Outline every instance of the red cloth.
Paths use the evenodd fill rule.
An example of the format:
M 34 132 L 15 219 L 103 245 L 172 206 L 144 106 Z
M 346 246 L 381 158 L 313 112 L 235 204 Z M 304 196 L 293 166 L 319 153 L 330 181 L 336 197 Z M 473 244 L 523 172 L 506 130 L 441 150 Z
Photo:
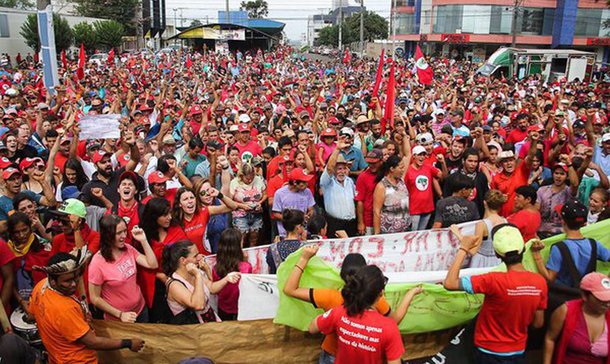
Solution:
M 79 59 L 78 63 L 77 74 L 78 79 L 80 80 L 84 78 L 84 70 L 86 59 L 85 51 L 83 42 L 81 43 L 79 55 Z
M 16 258 L 13 253 L 8 247 L 5 241 L 0 239 L 0 267 L 4 266 L 11 263 Z M 4 306 L 7 313 L 11 312 L 10 306 L 10 302 L 4 302 Z M 0 291 L 3 286 L 3 280 L 0 274 Z
M 115 65 L 114 64 L 114 62 L 115 52 L 113 47 L 109 52 L 107 62 L 109 66 Z
M 384 110 L 384 114 L 381 121 L 382 133 L 385 133 L 388 121 L 392 129 L 393 127 L 395 100 L 395 94 L 396 90 L 395 88 L 396 84 L 395 77 L 395 64 L 396 63 L 392 62 L 386 94 L 386 102 Z
M 497 353 L 506 353 L 524 350 L 526 346 L 528 327 L 533 321 L 536 310 L 545 310 L 547 306 L 547 283 L 541 275 L 526 271 L 510 270 L 506 272 L 494 272 L 470 277 L 473 292 L 485 294 L 485 299 L 477 320 L 475 329 L 474 340 L 476 346 Z M 510 315 L 507 314 L 507 310 L 510 306 Z
M 426 61 L 422 51 L 417 44 L 415 54 L 416 66 L 418 78 L 420 83 L 426 85 L 431 85 L 434 74 L 432 69 Z
M 490 185 L 490 189 L 496 189 L 507 195 L 508 195 L 508 200 L 503 206 L 500 212 L 501 216 L 508 217 L 513 211 L 514 206 L 515 188 L 526 185 L 530 172 L 530 167 L 522 160 L 509 177 L 504 173 L 500 173 L 494 176 Z
M 391 319 L 382 315 L 375 310 L 365 310 L 363 315 L 349 317 L 344 306 L 336 306 L 315 320 L 321 333 L 326 334 L 336 333 L 338 338 L 335 364 L 349 364 L 353 363 L 366 364 L 373 364 L 396 360 L 400 358 L 405 351 L 401 336 L 396 323 Z
M 52 245 L 51 256 L 55 255 L 56 253 L 61 252 L 69 253 L 75 248 L 75 243 L 74 234 L 68 235 L 62 233 L 55 236 L 52 241 Z M 94 254 L 99 250 L 100 236 L 99 232 L 91 230 L 89 226 L 85 225 L 81 230 L 81 234 L 85 243 L 90 251 Z
M 65 50 L 66 49 L 62 49 L 61 54 L 62 67 L 63 67 L 65 71 L 67 68 L 67 60 Z
M 567 311 L 562 330 L 559 339 L 556 344 L 553 356 L 552 364 L 563 364 L 567 348 L 571 338 L 576 328 L 579 318 L 582 314 L 582 299 L 577 299 L 569 301 L 565 303 L 567 306 Z M 606 311 L 605 317 L 606 321 L 606 326 L 610 328 L 610 311 Z M 607 335 L 608 341 L 607 345 L 610 349 L 610 335 Z M 610 364 L 610 355 L 606 357 L 606 363 Z
M 261 156 L 262 154 L 262 149 L 259 144 L 255 141 L 254 140 L 250 140 L 247 144 L 244 145 L 240 142 L 235 143 L 235 147 L 239 150 L 239 153 L 240 159 L 244 153 L 249 151 L 252 155 L 252 157 Z
M 382 49 L 380 57 L 374 86 L 372 93 L 372 97 L 377 97 L 382 79 L 383 75 L 384 57 L 385 57 L 384 53 L 384 49 Z
M 373 227 L 373 196 L 375 187 L 377 183 L 375 182 L 376 174 L 372 173 L 367 167 L 358 177 L 356 183 L 356 188 L 355 201 L 364 203 L 363 204 L 364 209 L 363 214 L 363 219 L 366 227 Z
M 238 283 L 229 283 L 217 294 L 218 298 L 218 308 L 224 312 L 228 314 L 238 314 L 239 285 L 239 281 Z M 239 262 L 239 272 L 248 274 L 252 273 L 253 269 L 250 263 L 246 261 Z M 213 281 L 218 281 L 225 277 L 219 277 L 215 269 L 213 269 Z
M 541 219 L 540 212 L 536 210 L 520 210 L 511 215 L 507 217 L 508 222 L 516 226 L 520 231 L 522 235 L 525 242 L 537 236 L 536 234 L 541 224 Z
M 208 207 L 204 206 L 200 211 L 196 213 L 190 221 L 183 218 L 182 221 L 183 229 L 188 239 L 192 242 L 197 246 L 199 252 L 207 256 L 211 254 L 205 247 L 204 238 L 207 226 L 210 216 Z
M 515 129 L 511 131 L 506 139 L 506 143 L 511 143 L 515 144 L 515 143 L 523 141 L 527 136 L 527 131 L 522 131 L 519 129 Z
M 150 309 L 152 307 L 155 291 L 155 285 L 156 273 L 161 269 L 151 270 L 142 267 L 138 269 L 138 275 L 137 280 L 145 299 L 147 305 Z M 182 228 L 178 226 L 170 226 L 167 232 L 165 239 L 161 242 L 153 240 L 150 243 L 158 262 L 160 268 L 162 265 L 162 254 L 163 248 L 167 245 L 178 241 L 188 239 Z
M 412 215 L 427 214 L 435 210 L 433 191 L 433 179 L 439 176 L 441 172 L 431 164 L 423 164 L 421 168 L 417 169 L 412 163 L 408 168 L 404 180 L 409 192 L 409 197 L 410 214 Z

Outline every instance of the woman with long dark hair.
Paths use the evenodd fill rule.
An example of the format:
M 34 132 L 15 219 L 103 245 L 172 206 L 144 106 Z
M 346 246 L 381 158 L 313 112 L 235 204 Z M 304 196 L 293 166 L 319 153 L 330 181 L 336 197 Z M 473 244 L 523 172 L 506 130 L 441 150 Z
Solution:
M 218 292 L 229 283 L 237 283 L 240 277 L 240 273 L 232 272 L 217 282 L 212 282 L 210 275 L 210 269 L 203 260 L 203 255 L 198 252 L 196 245 L 186 239 L 164 247 L 162 268 L 164 273 L 168 278 L 166 282 L 167 298 L 167 303 L 172 314 L 169 323 L 174 324 L 188 324 L 221 321 L 210 305 L 210 295 Z
M 244 257 L 244 253 L 242 249 L 242 234 L 238 229 L 230 228 L 222 232 L 219 243 L 218 250 L 216 257 L 216 264 L 212 271 L 214 282 L 219 281 L 228 276 L 231 272 L 252 273 L 252 266 Z M 218 293 L 218 314 L 223 321 L 232 320 L 236 320 L 238 311 L 239 287 L 237 284 L 229 283 Z
M 383 162 L 376 179 L 377 184 L 374 191 L 373 204 L 373 222 L 375 234 L 404 232 L 409 231 L 411 224 L 411 217 L 409 211 L 409 193 L 406 185 L 404 179 L 405 174 L 410 161 L 410 154 L 403 158 L 393 155 Z
M 91 303 L 103 312 L 105 320 L 119 320 L 123 322 L 148 322 L 148 311 L 140 288 L 137 284 L 137 265 L 151 270 L 158 268 L 158 262 L 143 230 L 137 226 L 133 227 L 131 233 L 134 241 L 138 241 L 145 254 L 139 253 L 135 248 L 126 243 L 127 235 L 127 225 L 123 219 L 116 215 L 105 215 L 100 222 L 100 249 L 93 257 L 88 269 L 89 292 Z
M 373 265 L 368 265 L 359 269 L 356 273 L 348 278 L 341 292 L 344 300 L 343 305 L 335 308 L 318 317 L 311 322 L 309 332 L 327 334 L 334 333 L 338 336 L 337 353 L 335 363 L 380 363 L 397 364 L 401 363 L 401 357 L 405 350 L 397 324 L 391 319 L 380 314 L 374 307 L 383 295 L 387 279 L 378 267 Z
M 269 269 L 269 274 L 275 274 L 280 264 L 292 253 L 299 249 L 307 238 L 307 232 L 305 228 L 305 215 L 303 211 L 291 209 L 285 209 L 282 213 L 282 223 L 286 231 L 286 235 L 285 239 L 279 242 L 271 244 L 267 252 L 266 259 Z
M 143 213 L 144 217 L 140 224 L 153 250 L 158 262 L 162 263 L 162 251 L 165 246 L 187 238 L 182 228 L 172 220 L 171 209 L 170 203 L 165 198 L 152 198 L 145 206 Z M 138 271 L 138 281 L 143 291 L 144 297 L 150 310 L 150 316 L 151 322 L 156 322 L 164 320 L 168 312 L 165 303 L 165 293 L 164 284 L 156 279 L 158 269 L 143 269 Z M 140 248 L 136 244 L 135 248 Z
M 59 202 L 63 201 L 62 194 L 63 189 L 69 186 L 76 186 L 80 192 L 83 187 L 89 180 L 81 164 L 76 158 L 71 158 L 66 161 L 62 175 L 62 180 L 57 186 L 55 199 Z

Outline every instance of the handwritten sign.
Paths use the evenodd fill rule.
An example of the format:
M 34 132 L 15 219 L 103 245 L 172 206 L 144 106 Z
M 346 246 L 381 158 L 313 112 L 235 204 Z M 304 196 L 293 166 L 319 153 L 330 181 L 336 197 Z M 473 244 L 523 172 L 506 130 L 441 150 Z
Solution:
M 92 139 L 120 138 L 120 132 L 119 128 L 120 122 L 120 114 L 102 114 L 100 115 L 86 115 L 79 120 L 80 131 L 79 140 Z

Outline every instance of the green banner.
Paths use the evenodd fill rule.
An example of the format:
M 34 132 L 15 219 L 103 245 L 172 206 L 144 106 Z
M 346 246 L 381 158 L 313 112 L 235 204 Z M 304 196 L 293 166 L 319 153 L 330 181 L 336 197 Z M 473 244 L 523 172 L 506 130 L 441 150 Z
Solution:
M 423 292 L 415 297 L 405 317 L 399 325 L 401 333 L 407 334 L 428 332 L 447 329 L 464 324 L 473 319 L 478 313 L 483 300 L 483 296 L 445 290 L 441 285 L 424 283 Z M 288 256 L 285 262 L 280 265 L 278 272 L 278 286 L 280 290 L 280 303 L 274 323 L 290 326 L 304 331 L 308 330 L 310 322 L 319 314 L 324 312 L 320 309 L 314 308 L 312 304 L 286 296 L 283 292 L 284 285 L 301 254 L 300 250 Z M 340 289 L 343 283 L 336 269 L 317 257 L 313 257 L 308 264 L 300 280 L 300 287 L 319 288 L 329 288 Z M 581 229 L 583 235 L 597 240 L 610 249 L 610 219 Z M 407 283 L 389 284 L 386 288 L 386 297 L 392 308 L 396 307 L 406 292 L 419 284 Z M 565 235 L 559 235 L 544 240 L 546 247 L 542 252 L 544 259 L 548 259 L 551 245 L 563 239 Z M 529 249 L 524 256 L 524 265 L 529 270 L 537 272 L 536 266 Z M 606 274 L 610 269 L 610 263 L 598 263 L 597 270 Z M 496 268 L 498 270 L 506 269 L 503 265 Z

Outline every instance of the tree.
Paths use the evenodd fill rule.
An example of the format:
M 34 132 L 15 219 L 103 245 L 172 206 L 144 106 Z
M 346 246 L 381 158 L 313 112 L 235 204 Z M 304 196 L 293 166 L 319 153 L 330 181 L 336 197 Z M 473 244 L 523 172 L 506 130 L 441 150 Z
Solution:
M 66 19 L 54 13 L 53 16 L 53 23 L 56 49 L 57 53 L 67 49 L 72 45 L 73 39 L 72 31 Z M 40 51 L 40 42 L 38 32 L 37 14 L 34 13 L 27 16 L 26 20 L 21 27 L 20 34 L 25 40 L 26 44 L 36 52 Z
M 76 5 L 75 9 L 78 14 L 82 16 L 106 19 L 113 20 L 123 25 L 124 29 L 126 35 L 136 35 L 136 27 L 139 26 L 135 20 L 136 11 L 141 5 L 140 0 L 108 0 L 104 1 L 94 0 L 73 0 Z
M 108 50 L 115 47 L 119 47 L 122 43 L 122 37 L 124 36 L 125 32 L 123 25 L 113 20 L 108 20 L 106 21 L 97 21 L 93 24 L 95 31 L 98 46 L 103 49 Z
M 192 20 L 189 26 L 189 27 L 193 27 L 202 26 L 203 24 L 202 22 L 197 19 L 193 20 Z
M 249 1 L 242 1 L 240 5 L 240 10 L 244 10 L 248 12 L 248 17 L 254 19 L 258 19 L 266 17 L 268 14 L 268 3 L 264 0 L 251 0 Z
M 0 7 L 12 8 L 23 9 L 27 10 L 28 9 L 33 9 L 35 4 L 33 1 L 27 0 L 0 0 Z
M 82 22 L 73 26 L 74 42 L 75 46 L 80 46 L 80 44 L 83 44 L 87 52 L 92 53 L 97 47 L 97 35 L 94 28 L 90 23 Z
M 388 23 L 384 18 L 373 12 L 365 11 L 364 18 L 364 41 L 372 41 L 376 39 L 385 39 L 388 35 Z M 345 44 L 356 42 L 360 40 L 360 12 L 344 19 L 342 23 L 342 43 Z M 319 45 L 338 46 L 338 40 L 339 26 L 336 25 L 320 29 L 318 41 Z

